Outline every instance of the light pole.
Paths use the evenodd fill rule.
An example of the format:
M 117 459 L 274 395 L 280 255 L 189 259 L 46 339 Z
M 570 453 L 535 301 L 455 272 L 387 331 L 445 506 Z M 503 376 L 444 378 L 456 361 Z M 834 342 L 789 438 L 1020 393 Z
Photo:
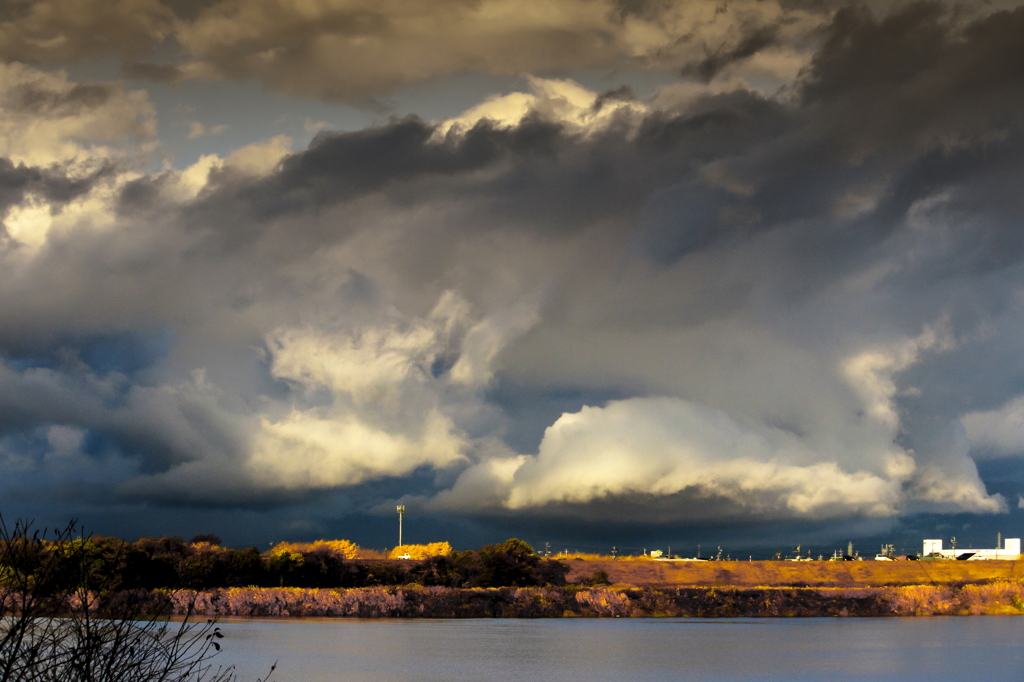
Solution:
M 397 511 L 399 518 L 399 526 L 398 543 L 400 547 L 402 544 L 402 518 L 405 511 L 405 505 L 397 505 Z

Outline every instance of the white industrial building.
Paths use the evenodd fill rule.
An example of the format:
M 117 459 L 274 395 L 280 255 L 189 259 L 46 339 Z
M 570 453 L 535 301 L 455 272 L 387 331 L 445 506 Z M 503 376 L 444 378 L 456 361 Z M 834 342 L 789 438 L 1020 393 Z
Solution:
M 949 559 L 974 560 L 1017 560 L 1021 558 L 1021 538 L 1007 538 L 1000 543 L 1002 546 L 995 549 L 966 549 L 962 548 L 944 549 L 942 539 L 924 539 L 922 557 L 939 556 Z

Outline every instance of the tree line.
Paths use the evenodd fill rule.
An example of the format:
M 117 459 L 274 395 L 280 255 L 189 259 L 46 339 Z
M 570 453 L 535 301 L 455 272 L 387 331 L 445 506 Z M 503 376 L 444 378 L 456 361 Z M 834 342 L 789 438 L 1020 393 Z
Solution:
M 180 537 L 143 538 L 135 542 L 107 537 L 95 536 L 73 541 L 74 551 L 63 545 L 58 550 L 68 558 L 56 571 L 77 586 L 102 594 L 130 590 L 190 589 L 195 590 L 235 587 L 351 588 L 411 584 L 452 587 L 524 587 L 565 585 L 568 568 L 564 563 L 539 557 L 527 543 L 514 539 L 480 548 L 416 561 L 351 560 L 328 546 L 314 546 L 304 551 L 261 553 L 255 548 L 233 549 L 221 547 L 216 536 L 204 535 L 186 542 Z M 39 569 L 64 560 L 44 548 L 37 557 Z M 28 572 L 39 570 L 26 565 Z

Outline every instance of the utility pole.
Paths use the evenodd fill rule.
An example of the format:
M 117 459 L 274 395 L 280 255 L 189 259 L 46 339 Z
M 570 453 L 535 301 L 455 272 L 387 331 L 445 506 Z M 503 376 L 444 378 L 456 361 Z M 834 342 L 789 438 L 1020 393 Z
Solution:
M 403 515 L 405 511 L 405 505 L 397 505 L 397 511 L 399 518 L 399 524 L 398 543 L 400 547 L 403 543 L 402 542 L 402 523 Z

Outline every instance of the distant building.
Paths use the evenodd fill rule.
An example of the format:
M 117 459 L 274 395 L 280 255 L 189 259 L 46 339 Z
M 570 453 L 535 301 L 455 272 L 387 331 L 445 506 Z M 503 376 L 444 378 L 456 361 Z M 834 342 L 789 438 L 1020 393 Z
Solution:
M 922 557 L 939 556 L 949 559 L 974 560 L 1016 560 L 1021 558 L 1021 538 L 1006 538 L 1002 543 L 1004 547 L 993 549 L 943 549 L 943 539 L 924 539 Z

